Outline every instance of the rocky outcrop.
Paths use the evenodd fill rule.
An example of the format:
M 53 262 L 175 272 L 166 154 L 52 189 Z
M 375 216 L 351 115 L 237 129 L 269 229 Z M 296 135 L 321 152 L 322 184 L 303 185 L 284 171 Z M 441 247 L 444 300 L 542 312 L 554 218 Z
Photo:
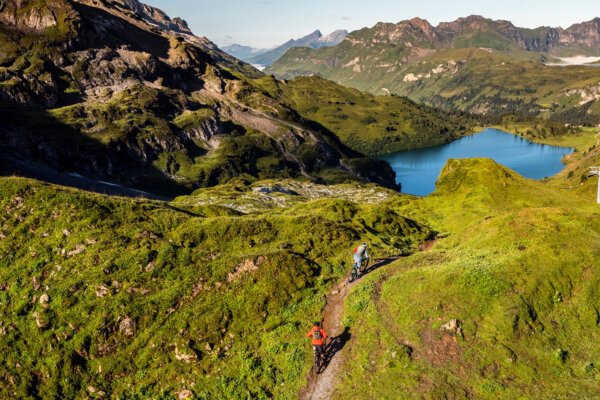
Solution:
M 186 34 L 193 35 L 187 24 L 187 22 L 180 18 L 176 18 L 172 19 L 160 9 L 146 5 L 136 0 L 72 0 L 74 2 L 102 9 L 114 14 L 120 14 L 127 17 L 143 21 L 162 30 L 174 33 Z
M 134 320 L 128 317 L 125 317 L 120 321 L 119 326 L 119 332 L 124 335 L 127 336 L 131 336 L 134 334 L 136 325 Z
M 191 30 L 190 30 L 186 21 L 180 18 L 171 19 L 161 10 L 139 2 L 138 0 L 115 0 L 111 3 L 114 5 L 120 5 L 132 11 L 137 15 L 146 21 L 163 29 L 181 33 L 192 34 Z
M 32 7 L 27 0 L 0 0 L 0 23 L 26 31 L 31 31 L 39 33 L 43 32 L 46 28 L 58 26 L 58 20 L 56 16 L 59 11 L 63 12 L 65 11 L 73 17 L 76 15 L 71 8 L 65 3 L 58 1 L 47 0 L 45 7 Z
M 12 71 L 8 72 L 0 73 L 0 77 L 8 78 L 0 83 L 0 99 L 13 103 L 33 107 L 52 108 L 57 104 L 59 97 L 59 89 L 55 80 L 51 75 L 34 73 L 30 74 L 24 74 Z
M 209 148 L 213 150 L 218 148 L 221 140 L 222 139 L 217 136 L 225 134 L 225 130 L 219 116 L 207 118 L 200 126 L 180 131 L 180 137 L 184 140 L 192 141 L 195 140 L 201 140 Z
M 569 40 L 569 44 L 577 43 L 585 45 L 596 49 L 600 49 L 600 18 L 597 17 L 590 21 L 572 25 L 565 32 L 567 35 L 563 35 L 563 42 Z M 567 37 L 571 35 L 572 39 Z

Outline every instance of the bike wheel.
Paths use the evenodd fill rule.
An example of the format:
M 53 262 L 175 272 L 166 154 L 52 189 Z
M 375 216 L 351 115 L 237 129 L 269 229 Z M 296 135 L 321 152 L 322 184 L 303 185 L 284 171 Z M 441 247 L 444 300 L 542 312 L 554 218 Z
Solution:
M 320 359 L 319 355 L 316 355 L 314 361 L 314 365 L 315 373 L 318 374 L 320 373 L 320 368 L 321 362 L 320 364 Z
M 353 269 L 350 274 L 348 280 L 349 278 L 349 282 L 351 283 L 357 278 L 357 274 L 355 269 Z

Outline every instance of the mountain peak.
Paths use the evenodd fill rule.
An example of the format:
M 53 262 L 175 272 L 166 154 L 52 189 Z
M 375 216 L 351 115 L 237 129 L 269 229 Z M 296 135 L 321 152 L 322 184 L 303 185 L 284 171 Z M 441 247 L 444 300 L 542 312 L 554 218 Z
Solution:
M 340 29 L 333 32 L 325 36 L 323 36 L 319 38 L 319 44 L 321 44 L 325 46 L 332 46 L 336 45 L 342 41 L 348 34 L 347 30 Z
M 94 0 L 72 0 L 79 3 L 88 4 L 96 7 L 100 6 L 109 7 L 114 7 L 131 11 L 146 22 L 156 26 L 160 28 L 176 32 L 176 33 L 193 34 L 186 21 L 180 18 L 176 18 L 172 19 L 160 9 L 144 4 L 137 0 L 113 0 L 107 4 L 99 4 L 105 2 Z
M 430 25 L 430 23 L 425 19 L 423 19 L 419 17 L 415 17 L 411 19 L 410 18 L 409 22 L 416 25 Z
M 474 14 L 473 14 L 464 18 L 465 20 L 474 21 L 480 21 L 491 20 L 480 15 Z
M 430 38 L 434 36 L 435 35 L 434 28 L 427 20 L 419 18 L 420 17 L 416 17 L 409 20 L 410 25 L 414 28 L 416 28 L 420 30 L 426 34 Z
M 320 30 L 318 29 L 311 33 L 297 40 L 300 41 L 308 39 L 319 38 L 320 38 L 323 36 Z

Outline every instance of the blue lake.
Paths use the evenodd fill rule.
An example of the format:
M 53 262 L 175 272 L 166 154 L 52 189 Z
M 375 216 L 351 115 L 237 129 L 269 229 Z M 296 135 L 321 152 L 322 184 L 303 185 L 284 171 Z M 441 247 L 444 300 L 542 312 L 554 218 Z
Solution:
M 470 158 L 481 157 L 490 158 L 527 178 L 536 179 L 552 176 L 563 170 L 564 164 L 560 161 L 564 156 L 573 152 L 574 148 L 552 146 L 534 143 L 517 136 L 500 130 L 487 128 L 482 132 L 465 137 L 448 144 L 387 154 L 377 157 L 389 162 L 396 173 L 396 179 L 402 186 L 402 192 L 417 195 L 427 195 L 435 190 L 435 184 L 441 170 L 449 158 Z

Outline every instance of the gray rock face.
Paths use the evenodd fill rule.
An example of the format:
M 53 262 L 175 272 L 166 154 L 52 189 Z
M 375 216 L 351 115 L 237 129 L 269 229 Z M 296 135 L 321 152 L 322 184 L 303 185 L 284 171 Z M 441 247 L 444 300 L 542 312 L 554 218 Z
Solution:
M 329 46 L 334 46 L 338 44 L 347 36 L 349 32 L 346 30 L 336 30 L 330 34 L 319 38 L 318 43 L 322 46 L 320 47 Z
M 47 28 L 57 25 L 57 21 L 54 8 L 50 2 L 48 7 L 41 8 L 33 7 L 29 10 L 23 13 L 23 9 L 25 5 L 25 0 L 0 0 L 0 23 L 23 30 L 27 30 L 40 33 Z
M 138 0 L 114 0 L 113 3 L 122 5 L 122 6 L 131 10 L 140 17 L 152 24 L 156 25 L 161 28 L 174 31 L 188 34 L 192 34 L 191 30 L 190 30 L 186 21 L 180 18 L 171 19 L 161 10 L 139 2 Z
M 220 140 L 217 136 L 225 133 L 221 120 L 217 117 L 210 117 L 198 127 L 188 130 L 182 131 L 180 135 L 184 140 L 192 140 L 197 139 L 202 141 L 211 149 L 217 149 L 220 143 Z

